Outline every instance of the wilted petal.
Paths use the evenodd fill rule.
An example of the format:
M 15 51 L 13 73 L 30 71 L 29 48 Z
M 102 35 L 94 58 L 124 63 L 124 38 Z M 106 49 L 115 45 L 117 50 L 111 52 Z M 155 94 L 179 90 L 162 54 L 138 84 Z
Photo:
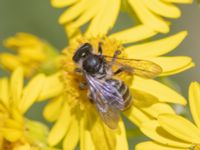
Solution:
M 188 148 L 181 148 L 175 147 L 171 147 L 167 145 L 157 144 L 159 143 L 153 142 L 149 141 L 151 142 L 143 142 L 136 145 L 135 150 L 188 150 Z
M 200 127 L 200 87 L 199 83 L 195 82 L 191 83 L 191 84 L 189 88 L 189 97 L 190 111 L 195 122 L 199 129 Z
M 138 44 L 133 46 L 131 46 L 125 49 L 126 52 L 129 58 L 136 58 L 140 59 L 145 58 L 149 58 L 163 55 L 175 49 L 183 40 L 186 37 L 187 33 L 185 30 L 174 35 L 158 40 L 153 41 L 151 42 L 147 42 L 142 44 Z
M 178 138 L 182 139 L 184 141 L 192 143 L 199 143 L 200 139 L 200 130 L 193 124 L 191 122 L 180 116 L 171 114 L 163 114 L 158 117 L 158 120 L 161 126 L 168 132 Z
M 186 100 L 183 96 L 179 94 L 175 91 L 161 83 L 157 81 L 150 79 L 146 79 L 135 76 L 132 84 L 131 88 L 138 90 L 143 91 L 152 95 L 156 97 L 157 97 L 160 102 L 165 102 L 176 103 L 184 105 L 186 104 Z

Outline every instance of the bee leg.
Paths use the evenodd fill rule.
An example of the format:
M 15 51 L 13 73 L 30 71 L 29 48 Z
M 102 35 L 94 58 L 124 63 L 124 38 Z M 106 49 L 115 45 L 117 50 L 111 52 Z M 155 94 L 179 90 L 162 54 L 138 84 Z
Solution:
M 100 55 L 101 53 L 101 56 L 103 51 L 102 48 L 102 42 L 99 42 L 98 47 L 98 51 Z
M 116 57 L 121 54 L 121 51 L 120 50 L 116 50 L 114 54 L 110 63 L 110 67 L 111 66 L 116 62 L 114 61 L 118 58 Z
M 79 87 L 81 90 L 85 90 L 87 86 L 87 83 L 83 83 L 81 82 L 79 83 Z
M 113 75 L 116 75 L 124 71 L 127 71 L 127 68 L 125 67 L 121 67 L 113 73 L 115 74 Z
M 87 95 L 89 100 L 90 100 L 91 103 L 94 103 L 94 101 L 93 101 L 91 92 L 90 91 Z
M 82 73 L 82 70 L 80 68 L 76 68 L 75 67 L 74 72 L 78 73 Z

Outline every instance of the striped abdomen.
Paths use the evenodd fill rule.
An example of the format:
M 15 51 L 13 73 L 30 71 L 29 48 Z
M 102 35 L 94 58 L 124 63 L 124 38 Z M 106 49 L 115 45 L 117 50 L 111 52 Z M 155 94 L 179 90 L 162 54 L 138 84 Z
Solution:
M 127 109 L 131 104 L 132 100 L 132 96 L 130 91 L 127 85 L 122 81 L 114 79 L 110 78 L 112 79 L 107 79 L 106 82 L 110 84 L 117 89 L 122 96 L 124 101 L 124 108 L 123 110 Z

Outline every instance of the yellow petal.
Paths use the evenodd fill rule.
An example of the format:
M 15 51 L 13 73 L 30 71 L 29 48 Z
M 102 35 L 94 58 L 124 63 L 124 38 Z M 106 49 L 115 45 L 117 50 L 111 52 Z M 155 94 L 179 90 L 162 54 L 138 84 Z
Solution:
M 192 0 L 162 0 L 166 2 L 180 3 L 187 3 L 185 4 L 189 3 L 192 3 L 194 1 Z
M 32 79 L 29 83 L 24 89 L 23 94 L 21 102 L 20 100 L 19 108 L 22 113 L 25 113 L 32 105 L 37 99 L 39 96 L 39 95 L 41 92 L 45 82 L 45 76 L 42 74 L 40 74 L 38 75 Z
M 23 72 L 22 68 L 19 68 L 15 70 L 11 77 L 10 86 L 11 90 L 10 88 L 10 92 L 12 99 L 14 105 L 20 103 L 18 102 L 22 99 L 21 98 L 23 87 L 24 78 L 23 76 Z
M 4 105 L 7 109 L 9 106 L 9 99 L 10 101 L 9 96 L 9 90 L 8 79 L 7 78 L 4 78 L 0 79 L 0 100 Z
M 94 144 L 91 136 L 90 131 L 90 130 L 88 126 L 88 119 L 89 118 L 85 117 L 85 113 L 82 113 L 83 116 L 81 116 L 80 123 L 80 149 L 83 150 L 88 150 L 88 146 L 89 144 L 89 149 L 91 150 L 95 150 L 95 142 Z
M 2 112 L 6 112 L 7 110 L 5 106 L 1 103 L 0 104 L 0 111 Z
M 137 90 L 135 89 L 130 88 L 132 96 L 133 96 L 133 103 L 135 106 L 142 107 L 148 107 L 154 104 L 159 102 L 158 98 L 146 92 Z
M 189 91 L 189 97 L 190 111 L 192 115 L 193 119 L 198 127 L 199 129 L 200 127 L 200 109 L 199 111 L 200 105 L 200 87 L 199 83 L 195 82 L 194 82 L 190 84 Z
M 67 131 L 68 129 L 69 131 L 69 125 L 70 127 L 72 117 L 71 116 L 70 112 L 70 108 L 68 104 L 66 102 L 63 109 L 57 121 L 51 130 L 48 137 L 48 142 L 50 146 L 53 146 L 57 144 L 62 140 L 65 135 Z
M 23 124 L 24 120 L 23 115 L 22 116 L 21 112 L 18 112 L 20 111 L 14 108 L 11 108 L 11 114 L 13 119 L 21 124 Z
M 63 90 L 64 89 L 63 84 L 60 79 L 60 73 L 56 73 L 56 74 L 46 77 L 44 84 L 44 85 L 40 94 L 38 100 L 41 101 L 51 98 L 58 96 Z
M 87 110 L 86 114 L 85 112 L 85 116 L 87 119 L 87 126 L 86 130 L 90 130 L 90 132 L 92 139 L 94 143 L 98 143 L 100 144 L 95 144 L 95 150 L 100 150 L 102 149 L 106 150 L 115 149 L 116 143 L 116 135 L 115 131 L 107 127 L 104 123 L 100 118 L 97 113 L 95 109 L 91 108 L 90 110 Z
M 80 15 L 81 15 L 82 12 L 87 8 L 88 0 L 80 0 L 82 1 L 78 1 L 76 4 L 69 8 L 63 13 L 62 14 L 59 18 L 59 22 L 60 24 L 64 24 L 71 21 Z
M 37 39 L 39 38 L 31 34 L 27 33 L 19 32 L 21 33 L 17 33 L 16 36 L 11 37 L 6 39 L 3 44 L 4 44 L 4 46 L 13 50 L 20 51 L 22 47 L 32 47 L 40 45 L 41 43 L 40 39 Z
M 51 0 L 51 5 L 54 7 L 58 7 L 58 8 L 67 6 L 72 4 L 78 1 L 76 0 Z
M 188 69 L 193 68 L 191 67 L 195 67 L 195 63 L 191 62 L 191 63 L 184 67 L 179 69 L 180 70 L 175 70 L 174 69 L 173 74 L 176 74 L 187 70 Z M 173 73 L 169 72 L 165 74 L 164 73 L 160 75 L 163 76 L 167 76 L 172 74 Z
M 126 150 L 128 150 L 128 144 L 127 140 L 126 131 L 123 121 L 121 121 L 123 120 L 119 121 L 119 129 L 120 131 L 118 135 L 117 133 L 116 146 L 116 150 L 123 150 L 121 149 Z
M 31 149 L 30 145 L 27 143 L 27 144 L 16 146 L 15 147 L 13 150 L 38 150 L 36 149 Z
M 4 129 L 0 129 L 2 134 L 5 138 L 7 140 L 11 142 L 16 142 L 14 141 L 20 140 L 18 139 L 22 136 L 22 132 L 19 130 L 7 128 L 2 128 Z
M 72 121 L 69 128 L 68 129 L 66 133 L 66 135 L 63 142 L 63 148 L 67 150 L 74 150 L 76 147 L 78 143 L 79 139 L 79 123 L 76 117 L 73 117 Z
M 97 119 L 95 123 L 95 118 L 88 116 L 89 119 L 90 117 L 90 126 L 92 127 L 91 130 L 92 140 L 93 138 L 94 143 L 98 143 L 99 144 L 95 144 L 95 149 L 98 150 L 103 150 L 101 149 L 107 150 L 116 149 L 114 150 L 119 150 L 123 149 L 124 150 L 128 150 L 128 146 L 125 132 L 125 128 L 123 123 L 124 122 L 120 120 L 118 125 L 119 125 L 117 129 L 113 130 L 106 126 L 104 122 L 97 116 L 96 117 Z M 90 115 L 90 113 L 87 114 Z M 94 117 L 96 116 L 94 115 L 93 115 Z
M 163 113 L 175 114 L 175 112 L 170 105 L 163 103 L 157 103 L 153 104 L 147 107 L 139 107 L 140 109 L 152 117 L 157 118 L 158 116 L 159 115 Z
M 157 142 L 158 142 L 165 145 L 172 146 L 181 147 L 183 148 L 190 147 L 191 144 L 183 141 L 175 137 L 167 132 L 159 125 L 158 121 L 148 121 L 150 122 L 146 122 L 141 125 L 140 129 L 144 134 Z
M 55 97 L 57 98 L 53 99 L 50 101 L 48 103 L 45 107 L 43 113 L 43 114 L 45 118 L 46 119 L 51 122 L 56 121 L 60 114 L 63 107 L 64 99 L 63 101 L 63 96 L 58 96 L 60 97 Z
M 159 143 L 148 141 L 150 142 L 143 142 L 136 145 L 135 150 L 188 150 L 188 148 L 183 148 L 171 147 L 167 145 L 157 144 Z
M 75 21 L 71 23 L 71 26 L 75 28 L 81 28 L 79 27 L 85 24 L 90 20 L 97 15 L 100 10 L 102 3 L 102 1 L 90 1 L 90 3 L 88 3 L 87 7 L 84 12 L 80 15 L 80 17 L 75 20 Z
M 69 40 L 69 44 L 71 40 L 72 42 L 74 38 L 75 39 L 81 36 L 81 30 L 80 29 L 75 27 L 72 25 L 71 26 L 72 22 L 68 22 L 70 23 L 66 24 L 64 28 L 67 35 L 70 39 Z
M 168 132 L 178 138 L 187 142 L 194 143 L 199 143 L 200 139 L 200 129 L 199 129 L 195 126 L 191 122 L 180 116 L 171 114 L 163 114 L 158 117 L 158 120 L 161 126 Z
M 150 59 L 146 59 L 156 63 L 157 64 L 161 67 L 163 72 L 159 75 L 162 76 L 167 76 L 179 73 L 188 69 L 194 66 L 194 63 L 193 63 L 191 58 L 186 56 L 179 56 L 175 57 L 159 57 Z
M 162 2 L 161 0 L 144 0 L 145 5 L 153 12 L 164 17 L 172 18 L 176 18 L 180 17 L 181 13 L 180 9 L 174 5 L 169 3 Z
M 169 27 L 167 22 L 165 21 L 160 17 L 155 14 L 154 14 L 147 8 L 146 8 L 143 0 L 128 0 L 128 1 L 137 15 L 140 20 L 146 25 L 147 25 L 154 30 L 158 32 L 166 33 L 169 32 Z
M 8 70 L 12 71 L 18 67 L 22 66 L 22 64 L 17 56 L 7 53 L 1 53 L 0 56 L 0 62 L 4 68 L 8 69 Z
M 169 37 L 154 41 L 142 44 L 138 44 L 133 46 L 131 46 L 125 49 L 126 53 L 127 53 L 129 58 L 136 58 L 140 59 L 145 58 L 149 58 L 158 56 L 163 55 L 175 49 L 183 40 L 186 37 L 187 33 L 186 31 L 183 31 L 171 36 L 169 36 Z
M 152 95 L 156 97 L 157 97 L 160 102 L 165 102 L 176 103 L 184 105 L 186 104 L 186 101 L 184 97 L 179 94 L 175 91 L 161 83 L 157 81 L 150 79 L 145 79 L 135 76 L 131 87 L 134 89 L 138 90 L 143 91 Z
M 19 56 L 23 62 L 25 61 L 27 63 L 31 62 L 29 63 L 31 63 L 35 61 L 38 62 L 36 61 L 40 62 L 45 61 L 45 60 L 47 56 L 45 55 L 43 50 L 41 49 L 44 48 L 41 46 L 36 47 L 32 47 L 34 48 L 29 47 L 21 48 L 19 52 Z
M 131 121 L 138 126 L 139 126 L 144 122 L 146 122 L 150 120 L 151 118 L 151 117 L 147 115 L 139 109 L 136 107 L 132 106 L 132 107 L 125 111 L 124 112 L 124 113 L 130 121 Z
M 117 40 L 122 42 L 124 44 L 133 42 L 137 42 L 151 37 L 157 34 L 158 33 L 154 31 L 150 28 L 147 27 L 149 26 L 143 25 L 139 25 L 135 27 L 134 27 L 118 32 L 111 35 L 110 34 L 110 38 L 113 38 Z
M 86 35 L 91 35 L 95 36 L 100 35 L 106 35 L 107 32 L 113 27 L 118 15 L 120 9 L 120 5 L 121 1 L 119 0 L 108 0 L 110 1 L 105 0 L 101 0 L 102 2 L 101 11 L 95 17 L 91 22 L 91 23 L 88 28 L 86 32 Z
M 7 119 L 6 119 L 4 123 L 5 127 L 9 128 L 18 129 L 22 129 L 23 131 L 23 124 L 20 124 L 22 123 L 15 121 L 17 120 Z

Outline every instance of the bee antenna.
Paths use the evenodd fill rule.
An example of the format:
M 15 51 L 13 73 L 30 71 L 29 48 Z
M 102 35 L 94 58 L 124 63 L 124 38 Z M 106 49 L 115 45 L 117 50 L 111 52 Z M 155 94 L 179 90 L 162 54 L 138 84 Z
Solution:
M 99 42 L 98 46 L 98 50 L 99 54 L 103 55 L 102 54 L 103 51 L 102 48 L 103 43 L 101 42 Z

